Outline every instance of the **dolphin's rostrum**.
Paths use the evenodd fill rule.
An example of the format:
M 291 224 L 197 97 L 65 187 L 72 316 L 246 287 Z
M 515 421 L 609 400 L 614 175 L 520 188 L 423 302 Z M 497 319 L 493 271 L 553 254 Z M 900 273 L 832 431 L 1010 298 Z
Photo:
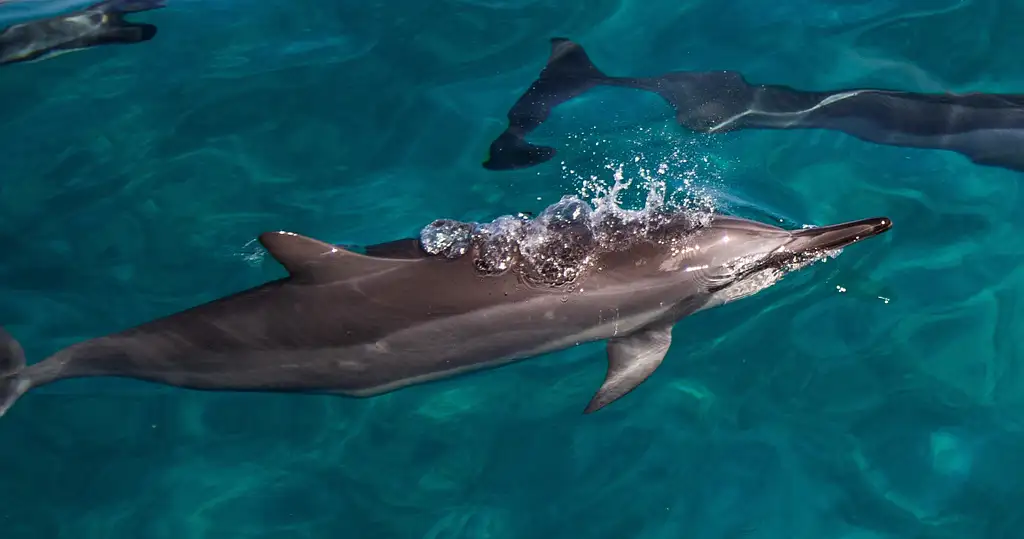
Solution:
M 362 253 L 289 232 L 267 232 L 258 238 L 272 256 L 288 270 L 288 277 L 117 333 L 75 344 L 27 368 L 22 349 L 10 335 L 0 329 L 0 416 L 26 391 L 61 379 L 97 376 L 125 377 L 202 390 L 326 392 L 352 396 L 372 396 L 415 384 L 503 364 L 592 341 L 607 340 L 607 377 L 584 411 L 594 412 L 630 392 L 658 368 L 671 344 L 673 324 L 689 314 L 753 294 L 775 283 L 784 273 L 801 268 L 848 245 L 890 229 L 890 220 L 879 218 L 793 231 L 734 217 L 715 215 L 702 221 L 687 213 L 662 211 L 639 218 L 622 213 L 594 211 L 577 199 L 565 198 L 533 219 L 505 216 L 483 226 L 442 220 L 425 228 L 422 237 L 376 245 Z

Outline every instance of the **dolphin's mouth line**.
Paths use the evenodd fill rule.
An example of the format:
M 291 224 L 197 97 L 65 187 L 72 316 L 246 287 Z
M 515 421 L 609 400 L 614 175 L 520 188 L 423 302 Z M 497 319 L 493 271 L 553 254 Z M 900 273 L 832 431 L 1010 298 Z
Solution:
M 774 269 L 784 273 L 789 273 L 803 268 L 828 256 L 837 256 L 842 249 L 850 245 L 881 234 L 889 230 L 892 225 L 891 220 L 884 217 L 867 219 L 823 227 L 817 227 L 794 231 L 790 240 L 767 254 L 758 262 L 736 272 L 731 279 L 710 291 L 720 290 L 763 271 Z
M 801 243 L 794 251 L 798 253 L 819 252 L 840 249 L 847 246 L 881 234 L 889 230 L 893 224 L 890 219 L 883 217 L 866 219 L 824 227 L 810 228 L 794 232 L 792 241 L 786 243 L 787 247 L 795 243 Z
M 888 231 L 892 225 L 891 219 L 883 217 L 866 219 L 828 226 L 811 228 L 795 231 L 792 235 L 792 239 L 771 253 L 757 269 L 763 269 L 767 266 L 782 268 L 794 265 L 798 268 L 807 263 L 811 263 L 833 252 L 837 255 L 843 248 Z

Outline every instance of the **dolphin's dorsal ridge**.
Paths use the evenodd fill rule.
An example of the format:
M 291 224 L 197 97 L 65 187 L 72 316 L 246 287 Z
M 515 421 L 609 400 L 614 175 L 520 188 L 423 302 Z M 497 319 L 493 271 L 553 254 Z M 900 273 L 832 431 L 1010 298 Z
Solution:
M 329 243 L 286 231 L 265 232 L 259 236 L 259 241 L 267 250 L 289 273 L 293 279 L 309 282 L 328 282 L 341 280 L 357 274 L 371 272 L 387 261 L 359 254 Z
M 589 403 L 584 413 L 591 413 L 596 411 L 627 394 L 648 378 L 660 365 L 671 345 L 672 331 L 672 323 L 648 327 L 625 337 L 610 339 L 607 344 L 608 368 L 605 381 Z

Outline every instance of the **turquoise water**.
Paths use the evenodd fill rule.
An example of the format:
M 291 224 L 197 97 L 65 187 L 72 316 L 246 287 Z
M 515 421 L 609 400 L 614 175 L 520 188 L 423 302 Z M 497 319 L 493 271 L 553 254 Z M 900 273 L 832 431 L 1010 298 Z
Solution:
M 173 1 L 166 9 L 132 17 L 161 29 L 151 43 L 90 50 L 0 71 L 0 321 L 36 360 L 72 343 L 134 325 L 284 275 L 252 242 L 262 231 L 284 229 L 338 243 L 370 244 L 412 235 L 436 217 L 470 220 L 539 209 L 578 190 L 581 176 L 611 181 L 610 163 L 639 178 L 643 167 L 670 166 L 669 183 L 710 188 L 722 208 L 794 227 L 889 215 L 894 229 L 755 296 L 678 323 L 671 352 L 659 371 L 628 397 L 591 416 L 580 413 L 605 375 L 604 345 L 591 344 L 516 365 L 369 399 L 192 392 L 121 380 L 68 381 L 30 393 L 0 421 L 0 538 L 361 538 L 1016 539 L 1024 522 L 1018 501 L 1024 498 L 1024 352 L 1017 337 L 1024 313 L 1019 173 L 973 165 L 954 153 L 875 146 L 832 131 L 742 132 L 708 138 L 683 132 L 657 97 L 604 88 L 561 109 L 532 139 L 559 148 L 556 161 L 522 171 L 494 173 L 479 166 L 509 107 L 537 75 L 557 34 L 575 39 L 610 74 L 654 74 L 676 69 L 736 69 L 752 80 L 812 89 L 877 86 L 919 91 L 1024 92 L 1022 5 L 984 0 L 765 2 L 752 0 L 321 2 Z M 0 5 L 0 23 L 84 5 L 64 2 Z

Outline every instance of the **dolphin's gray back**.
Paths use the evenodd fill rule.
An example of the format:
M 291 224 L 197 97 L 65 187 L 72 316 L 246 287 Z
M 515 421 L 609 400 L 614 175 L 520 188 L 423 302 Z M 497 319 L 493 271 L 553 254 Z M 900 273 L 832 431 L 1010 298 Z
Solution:
M 60 352 L 69 358 L 66 376 L 122 374 L 135 377 L 161 379 L 181 376 L 180 385 L 196 387 L 234 385 L 255 389 L 290 388 L 299 390 L 333 388 L 338 384 L 330 373 L 338 370 L 331 364 L 340 355 L 349 354 L 396 333 L 431 321 L 467 314 L 507 298 L 506 291 L 515 299 L 529 292 L 515 288 L 508 278 L 485 279 L 459 271 L 461 263 L 442 260 L 414 260 L 392 273 L 327 284 L 298 283 L 290 277 L 177 313 L 110 336 L 83 342 Z M 289 374 L 289 361 L 302 368 Z M 309 363 L 323 363 L 323 373 L 314 366 Z M 251 374 L 239 376 L 240 370 Z
M 692 293 L 693 302 L 665 303 L 665 298 L 680 295 L 678 279 L 663 279 L 657 264 L 658 249 L 654 245 L 640 246 L 628 252 L 606 253 L 575 291 L 526 284 L 513 273 L 485 277 L 475 270 L 470 256 L 453 260 L 416 254 L 405 242 L 375 247 L 372 251 L 390 254 L 404 252 L 404 258 L 384 259 L 370 272 L 331 282 L 305 282 L 292 276 L 117 333 L 71 346 L 31 368 L 35 386 L 62 378 L 81 376 L 124 376 L 201 389 L 301 391 L 333 391 L 357 395 L 374 394 L 419 381 L 485 368 L 586 342 L 626 335 L 659 319 L 680 317 L 698 309 L 707 297 Z M 637 266 L 638 257 L 653 263 Z
M 328 284 L 302 283 L 286 278 L 120 332 L 69 347 L 35 367 L 37 384 L 73 376 L 125 376 L 196 388 L 295 391 L 333 391 L 367 395 L 420 380 L 485 367 L 635 330 L 673 306 L 668 305 L 653 314 L 647 309 L 665 291 L 634 287 L 621 272 L 598 272 L 583 282 L 583 293 L 528 286 L 512 274 L 485 277 L 473 270 L 472 261 L 431 258 L 395 260 L 387 271 Z

